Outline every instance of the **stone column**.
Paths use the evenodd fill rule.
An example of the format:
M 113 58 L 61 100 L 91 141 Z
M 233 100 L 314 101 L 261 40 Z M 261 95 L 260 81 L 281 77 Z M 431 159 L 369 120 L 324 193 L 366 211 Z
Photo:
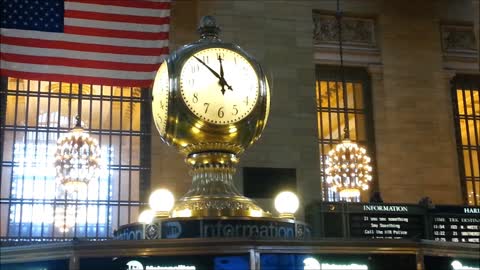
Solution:
M 373 127 L 375 135 L 375 141 L 382 140 L 382 132 L 381 127 L 384 126 L 385 118 L 384 107 L 385 97 L 383 75 L 383 66 L 379 64 L 368 65 L 368 72 L 370 76 L 371 85 L 373 117 L 374 127 Z M 383 153 L 377 149 L 374 149 L 375 153 L 371 153 L 373 158 L 376 162 L 375 173 L 374 181 L 370 187 L 371 193 L 377 191 L 381 193 L 381 185 L 382 173 L 385 170 L 381 170 L 383 163 L 382 157 Z

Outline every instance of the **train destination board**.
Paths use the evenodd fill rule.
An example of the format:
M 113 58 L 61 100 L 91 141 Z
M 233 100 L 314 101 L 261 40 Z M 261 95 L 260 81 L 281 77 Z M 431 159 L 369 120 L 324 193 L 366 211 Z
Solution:
M 476 207 L 448 206 L 438 206 L 430 211 L 431 232 L 433 240 L 440 241 L 445 241 L 469 243 L 480 243 L 480 208 Z
M 409 239 L 424 238 L 424 217 L 425 211 L 422 207 L 414 205 L 388 205 L 356 204 L 354 205 L 348 205 L 349 219 L 350 237 L 355 238 L 388 239 Z

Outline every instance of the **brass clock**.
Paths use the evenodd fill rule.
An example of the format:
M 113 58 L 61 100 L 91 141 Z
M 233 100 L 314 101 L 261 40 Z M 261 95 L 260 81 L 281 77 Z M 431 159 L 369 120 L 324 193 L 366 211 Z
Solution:
M 207 16 L 202 19 L 199 29 L 201 39 L 172 52 L 160 67 L 155 78 L 152 94 L 153 98 L 152 107 L 153 117 L 157 128 L 164 142 L 177 148 L 185 157 L 186 162 L 190 166 L 193 180 L 192 187 L 177 203 L 172 212 L 172 216 L 179 217 L 189 213 L 193 216 L 270 216 L 251 200 L 241 195 L 234 186 L 232 178 L 241 153 L 258 139 L 266 124 L 269 107 L 270 95 L 267 80 L 262 68 L 256 60 L 236 44 L 223 42 L 218 37 L 219 29 L 213 17 Z
M 168 115 L 169 95 L 169 77 L 167 64 L 165 61 L 160 67 L 156 75 L 152 93 L 153 100 L 152 103 L 152 109 L 153 117 L 156 127 L 162 137 L 165 135 Z

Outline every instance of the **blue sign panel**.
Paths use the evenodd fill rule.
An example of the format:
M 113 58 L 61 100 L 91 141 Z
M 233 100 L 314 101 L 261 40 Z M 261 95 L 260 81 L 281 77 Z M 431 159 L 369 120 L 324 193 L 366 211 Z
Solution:
M 69 261 L 67 260 L 57 260 L 53 261 L 49 261 L 27 262 L 21 263 L 5 264 L 1 264 L 0 266 L 1 270 L 68 270 L 69 268 Z
M 80 269 L 83 270 L 99 269 L 106 270 L 249 270 L 249 255 L 191 255 L 189 256 L 141 257 L 120 257 L 98 258 L 86 258 L 80 260 Z
M 405 270 L 416 270 L 416 259 L 414 255 L 359 255 L 337 254 L 333 255 L 298 254 L 261 254 L 260 261 L 261 269 L 264 270 L 383 270 L 387 269 L 392 270 L 398 269 Z

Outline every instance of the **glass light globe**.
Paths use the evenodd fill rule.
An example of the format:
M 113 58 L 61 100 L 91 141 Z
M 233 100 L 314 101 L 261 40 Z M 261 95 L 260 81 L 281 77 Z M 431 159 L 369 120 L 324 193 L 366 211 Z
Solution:
M 296 194 L 292 192 L 288 191 L 283 191 L 285 192 L 280 192 L 276 197 L 274 202 L 275 208 L 280 214 L 280 217 L 294 218 L 294 213 L 298 210 L 299 206 L 299 200 Z
M 169 190 L 165 189 L 158 189 L 151 193 L 150 197 L 149 198 L 149 204 L 151 209 L 158 212 L 168 212 L 173 208 L 175 200 L 173 195 Z
M 150 209 L 145 209 L 147 210 L 142 211 L 138 218 L 138 222 L 143 223 L 150 224 L 153 220 L 155 216 L 155 212 L 154 211 Z

